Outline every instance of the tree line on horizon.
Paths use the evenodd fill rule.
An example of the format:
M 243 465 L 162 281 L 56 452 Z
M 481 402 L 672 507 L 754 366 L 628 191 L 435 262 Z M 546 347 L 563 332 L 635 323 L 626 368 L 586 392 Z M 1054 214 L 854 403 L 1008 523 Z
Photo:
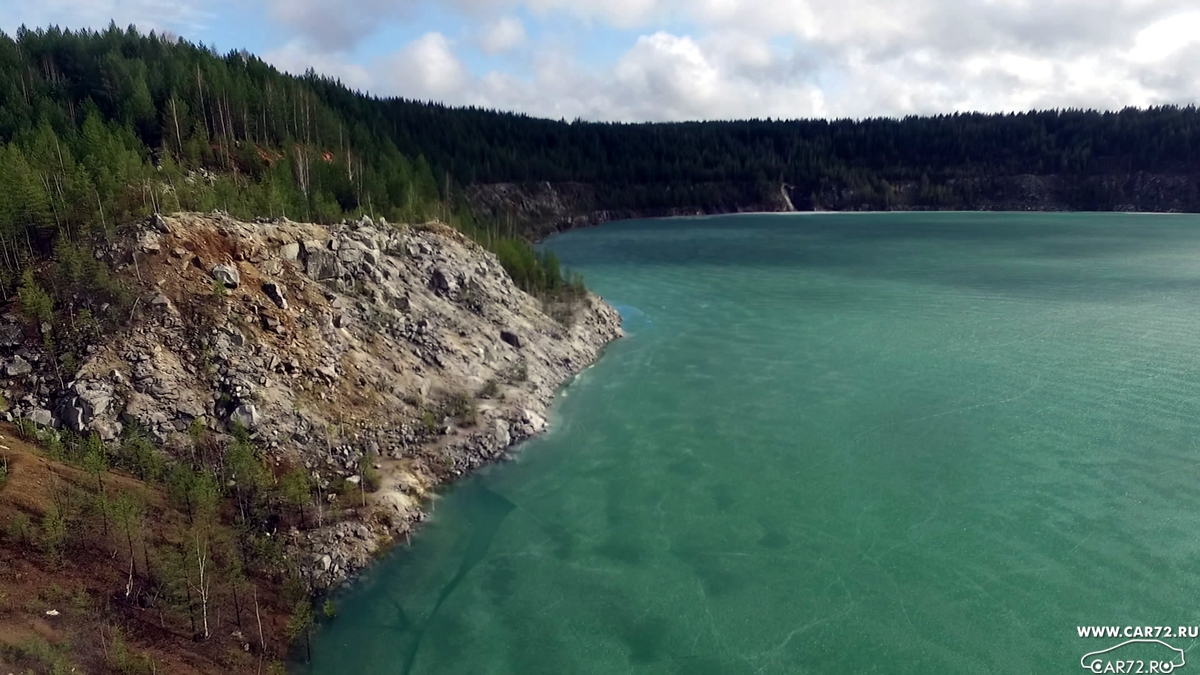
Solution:
M 587 183 L 597 187 L 598 209 L 648 209 L 695 206 L 719 211 L 771 201 L 784 185 L 801 198 L 835 191 L 865 192 L 872 207 L 911 206 L 973 208 L 995 178 L 1027 175 L 1064 177 L 1087 187 L 1072 199 L 1071 207 L 1080 210 L 1109 209 L 1122 201 L 1121 186 L 1095 178 L 1141 174 L 1193 175 L 1200 169 L 1200 113 L 1194 105 L 1133 108 L 1107 112 L 1075 109 L 1006 113 L 961 113 L 897 118 L 715 121 L 664 123 L 570 122 L 539 119 L 519 114 L 393 99 L 379 102 L 396 128 L 395 141 L 404 152 L 420 152 L 463 184 L 535 181 Z M 908 196 L 898 197 L 894 187 L 906 183 L 914 188 Z
M 112 26 L 103 31 L 21 28 L 14 37 L 0 34 L 0 269 L 9 274 L 58 236 L 106 232 L 117 223 L 158 210 L 224 210 L 238 216 L 278 216 L 322 222 L 366 214 L 409 223 L 440 217 L 498 253 L 520 284 L 533 291 L 566 284 L 556 264 L 529 248 L 523 224 L 482 222 L 473 215 L 462 188 L 477 184 L 520 182 L 583 183 L 596 187 L 594 208 L 644 211 L 686 208 L 720 211 L 772 202 L 786 185 L 802 209 L 820 207 L 818 194 L 852 193 L 874 208 L 909 207 L 972 208 L 996 177 L 1030 175 L 1066 177 L 1084 186 L 1071 200 L 1072 209 L 1106 209 L 1122 203 L 1120 183 L 1099 178 L 1147 173 L 1192 176 L 1200 159 L 1200 115 L 1194 105 L 1102 112 L 1072 109 L 1000 114 L 969 113 L 854 120 L 758 120 L 658 123 L 565 122 L 478 108 L 370 96 L 310 71 L 302 76 L 286 75 L 245 50 L 225 54 L 175 37 Z

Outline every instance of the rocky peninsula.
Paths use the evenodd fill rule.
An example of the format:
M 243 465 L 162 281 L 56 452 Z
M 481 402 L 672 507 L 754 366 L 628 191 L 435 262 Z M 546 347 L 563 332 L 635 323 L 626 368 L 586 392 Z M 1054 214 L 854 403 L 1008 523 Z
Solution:
M 362 220 L 327 226 L 278 219 L 242 222 L 220 213 L 154 216 L 138 231 L 95 253 L 134 285 L 138 295 L 128 327 L 90 347 L 73 381 L 60 383 L 34 335 L 11 314 L 0 331 L 4 394 L 13 404 L 8 416 L 115 442 L 130 424 L 148 432 L 162 452 L 179 459 L 188 453 L 188 432 L 199 424 L 218 437 L 242 426 L 276 472 L 301 465 L 315 486 L 314 524 L 278 532 L 314 590 L 333 587 L 364 566 L 389 542 L 406 536 L 422 521 L 433 490 L 503 456 L 517 443 L 546 429 L 546 412 L 558 388 L 595 360 L 606 344 L 622 335 L 619 313 L 590 292 L 570 301 L 542 301 L 518 289 L 493 255 L 439 222 L 412 226 Z

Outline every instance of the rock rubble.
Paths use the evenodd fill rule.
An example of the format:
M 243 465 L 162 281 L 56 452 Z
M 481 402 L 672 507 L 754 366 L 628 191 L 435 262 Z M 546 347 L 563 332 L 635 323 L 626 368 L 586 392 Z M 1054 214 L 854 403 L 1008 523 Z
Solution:
M 92 348 L 73 380 L 61 387 L 37 350 L 36 331 L 23 330 L 10 315 L 0 326 L 0 367 L 10 415 L 115 441 L 129 424 L 136 425 L 169 450 L 186 447 L 188 429 L 197 422 L 220 435 L 240 424 L 276 466 L 304 466 L 325 494 L 338 483 L 357 486 L 362 459 L 380 469 L 382 487 L 374 493 L 360 492 L 349 518 L 307 531 L 284 533 L 316 586 L 332 586 L 369 562 L 380 546 L 424 520 L 423 501 L 440 485 L 503 456 L 512 445 L 546 429 L 545 413 L 558 387 L 594 360 L 607 343 L 622 335 L 618 313 L 592 294 L 577 301 L 570 321 L 552 319 L 540 301 L 517 289 L 493 255 L 443 225 L 397 226 L 367 218 L 329 227 L 283 220 L 247 224 L 220 214 L 157 216 L 129 243 L 101 251 L 118 270 L 136 263 L 144 295 L 131 326 Z

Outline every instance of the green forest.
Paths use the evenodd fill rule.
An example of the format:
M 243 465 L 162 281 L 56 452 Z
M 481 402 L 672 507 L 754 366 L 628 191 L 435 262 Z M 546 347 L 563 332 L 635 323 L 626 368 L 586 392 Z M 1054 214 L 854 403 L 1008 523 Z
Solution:
M 50 250 L 55 237 L 104 236 L 118 224 L 157 211 L 220 209 L 240 217 L 275 216 L 323 222 L 365 214 L 401 222 L 444 219 L 496 252 L 520 284 L 534 291 L 565 285 L 556 262 L 534 252 L 526 240 L 539 233 L 528 224 L 480 222 L 471 212 L 463 190 L 471 185 L 507 182 L 582 183 L 595 188 L 593 208 L 648 213 L 676 208 L 723 212 L 777 201 L 783 187 L 797 208 L 986 208 L 1023 203 L 1018 176 L 1053 176 L 1058 207 L 1077 209 L 1200 210 L 1196 177 L 1200 153 L 1200 116 L 1194 106 L 1100 112 L 1075 110 L 850 120 L 760 120 L 638 124 L 553 121 L 524 115 L 366 95 L 312 72 L 300 77 L 284 74 L 246 51 L 224 54 L 180 39 L 111 26 L 105 31 L 26 30 L 0 37 L 0 253 L 10 284 L 25 260 Z
M 949 199 L 959 206 L 973 208 L 971 189 L 999 176 L 1057 175 L 1085 181 L 1092 177 L 1146 173 L 1188 175 L 1200 173 L 1200 114 L 1195 107 L 1130 108 L 1117 112 L 1061 110 L 1008 114 L 970 114 L 855 120 L 760 120 L 630 124 L 550 121 L 512 114 L 391 100 L 381 102 L 381 116 L 396 128 L 395 141 L 402 152 L 420 153 L 464 184 L 521 181 L 581 182 L 609 187 L 602 194 L 601 208 L 643 208 L 698 205 L 716 208 L 759 201 L 785 184 L 802 197 L 832 189 L 885 189 L 887 184 L 913 183 L 927 189 L 907 205 L 949 206 L 938 201 Z M 1080 209 L 1103 208 L 1105 196 L 1073 205 Z M 933 186 L 951 188 L 939 195 Z
M 111 26 L 103 32 L 21 29 L 15 37 L 0 35 L 0 283 L 10 288 L 30 262 L 52 252 L 56 241 L 111 236 L 119 225 L 155 212 L 221 210 L 242 218 L 282 216 L 301 221 L 327 222 L 366 215 L 398 222 L 448 221 L 496 253 L 521 287 L 539 294 L 568 286 L 553 257 L 535 252 L 523 238 L 474 220 L 449 172 L 435 170 L 420 152 L 404 155 L 380 125 L 370 125 L 358 109 L 375 102 L 316 76 L 290 77 L 243 51 L 222 56 L 186 41 Z

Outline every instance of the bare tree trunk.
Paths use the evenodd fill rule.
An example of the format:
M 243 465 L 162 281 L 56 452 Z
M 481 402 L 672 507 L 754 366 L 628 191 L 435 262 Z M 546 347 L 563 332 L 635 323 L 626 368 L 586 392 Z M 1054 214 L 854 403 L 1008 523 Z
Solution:
M 95 192 L 97 200 L 99 212 L 100 219 L 103 231 L 107 240 L 109 237 L 104 215 L 103 206 L 97 189 Z
M 206 640 L 210 638 L 210 632 L 208 616 L 209 594 L 212 579 L 206 580 L 205 575 L 208 558 L 207 541 L 202 541 L 199 531 L 194 534 L 198 574 L 198 583 L 197 592 L 200 598 L 204 636 Z
M 208 123 L 205 99 L 202 79 L 199 63 L 196 70 L 198 90 L 201 102 L 201 108 L 202 120 L 204 123 L 206 133 L 211 137 L 212 132 L 208 128 Z
M 181 140 L 182 139 L 177 114 L 177 110 L 175 97 L 173 94 L 170 100 L 173 120 L 176 133 L 177 149 L 181 161 L 183 154 Z
M 241 609 L 240 600 L 238 592 L 238 582 L 231 585 L 235 611 L 235 620 L 239 629 L 241 629 L 242 625 L 240 617 Z
M 259 604 L 257 598 L 257 586 L 254 586 L 255 615 L 260 639 L 259 662 L 258 668 L 261 670 L 263 657 L 266 653 L 265 642 L 259 609 Z

